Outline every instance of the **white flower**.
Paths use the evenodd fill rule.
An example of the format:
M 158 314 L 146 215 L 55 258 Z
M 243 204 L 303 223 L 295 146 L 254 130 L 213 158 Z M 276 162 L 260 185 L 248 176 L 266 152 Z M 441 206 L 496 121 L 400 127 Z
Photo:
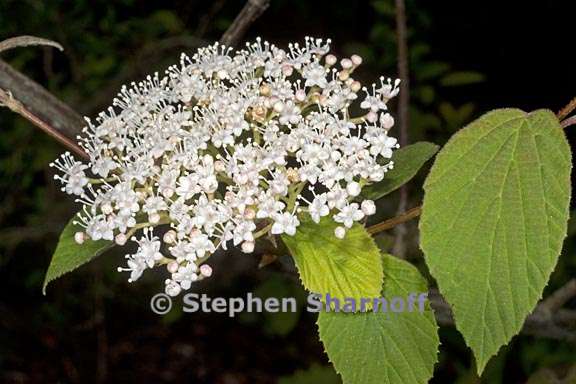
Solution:
M 190 239 L 189 244 L 191 249 L 195 252 L 195 256 L 199 258 L 204 257 L 206 253 L 210 253 L 214 252 L 216 248 L 213 243 L 209 239 L 207 235 L 202 233 L 198 230 L 193 230 L 189 238 Z
M 165 293 L 170 296 L 175 296 L 179 295 L 182 289 L 180 285 L 178 282 L 168 279 L 167 279 L 165 283 Z
M 371 146 L 370 147 L 370 155 L 380 155 L 385 158 L 391 158 L 393 153 L 393 149 L 398 148 L 397 139 L 392 137 L 388 137 L 386 133 L 382 133 L 377 136 L 370 139 Z
M 114 238 L 114 230 L 115 226 L 112 220 L 108 219 L 103 215 L 98 215 L 90 222 L 86 228 L 86 232 L 92 240 L 97 241 L 102 239 L 112 241 Z
M 351 203 L 341 208 L 339 213 L 334 216 L 334 219 L 336 222 L 344 224 L 345 227 L 350 228 L 352 227 L 354 221 L 358 221 L 362 219 L 365 215 L 359 208 L 358 203 Z
M 270 217 L 282 210 L 286 206 L 283 202 L 275 200 L 275 198 L 271 195 L 267 195 L 265 194 L 258 205 L 258 210 L 256 214 L 257 218 L 261 219 Z
M 166 202 L 162 197 L 158 196 L 151 196 L 147 198 L 145 203 L 142 208 L 143 211 L 148 214 L 155 213 L 159 212 L 157 211 L 162 211 L 167 210 L 168 207 Z
M 361 102 L 360 107 L 364 109 L 369 109 L 374 112 L 379 112 L 377 111 L 382 110 L 386 109 L 386 105 L 382 99 L 380 97 L 376 96 L 369 96 L 371 95 L 367 96 L 365 100 Z
M 62 190 L 69 194 L 81 196 L 84 192 L 84 188 L 88 183 L 88 179 L 85 174 L 84 170 L 88 168 L 88 166 L 74 160 L 70 153 L 66 152 L 61 157 L 49 165 L 63 172 L 63 176 L 57 175 L 53 178 L 62 182 L 65 186 Z
M 399 93 L 399 89 L 400 79 L 395 80 L 393 86 L 392 83 L 392 79 L 388 78 L 386 79 L 382 77 L 381 79 L 380 77 L 381 83 L 381 87 L 375 91 L 379 94 L 384 98 L 388 100 L 394 97 Z
M 245 220 L 237 224 L 233 232 L 233 241 L 234 245 L 237 245 L 244 241 L 254 241 L 253 231 L 257 228 L 253 221 Z
M 114 241 L 121 247 L 129 237 L 138 243 L 137 252 L 127 256 L 127 266 L 119 270 L 130 272 L 130 281 L 136 281 L 148 267 L 166 266 L 171 276 L 165 282 L 165 291 L 170 295 L 178 295 L 195 281 L 213 275 L 211 270 L 204 262 L 219 248 L 226 250 L 229 243 L 247 253 L 253 252 L 258 237 L 284 234 L 294 235 L 302 219 L 308 216 L 317 224 L 323 217 L 343 224 L 334 230 L 335 238 L 345 238 L 346 228 L 376 211 L 375 203 L 361 198 L 362 187 L 381 180 L 394 163 L 389 160 L 399 143 L 389 134 L 395 120 L 387 111 L 387 102 L 399 92 L 399 82 L 380 77 L 379 84 L 365 87 L 349 76 L 363 61 L 357 56 L 341 59 L 329 54 L 329 41 L 307 38 L 303 45 L 291 44 L 285 50 L 258 39 L 238 52 L 217 43 L 200 49 L 191 57 L 182 54 L 179 64 L 171 67 L 163 74 L 155 74 L 129 87 L 124 86 L 109 108 L 87 123 L 80 144 L 91 161 L 83 164 L 67 152 L 52 164 L 64 192 L 74 195 L 83 206 L 75 222 L 84 229 L 75 238 L 80 243 L 87 239 Z M 164 234 L 161 239 L 152 233 L 156 226 Z M 363 114 L 352 116 L 359 108 Z
M 327 204 L 327 199 L 326 194 L 319 194 L 321 195 L 316 195 L 313 201 L 308 207 L 308 211 L 311 217 L 314 222 L 319 223 L 321 217 L 327 216 L 329 214 L 330 210 Z
M 348 195 L 346 190 L 337 185 L 336 187 L 327 192 L 327 200 L 329 208 L 337 208 L 339 209 L 345 205 L 347 201 Z
M 178 180 L 177 184 L 177 188 L 175 190 L 177 194 L 187 200 L 193 197 L 193 196 L 201 191 L 201 188 L 199 184 L 199 176 L 194 173 L 185 176 L 181 176 Z
M 142 260 L 149 268 L 153 267 L 157 261 L 161 260 L 163 256 L 160 252 L 161 243 L 158 237 L 153 236 L 153 232 L 152 228 L 145 228 L 143 234 L 145 235 L 139 239 L 132 239 L 139 245 L 137 252 L 132 257 Z
M 138 257 L 128 255 L 126 256 L 127 262 L 127 268 L 118 267 L 118 271 L 121 272 L 127 271 L 130 272 L 130 276 L 128 280 L 129 282 L 133 282 L 139 279 L 143 273 L 147 266 L 146 262 L 142 259 Z
M 273 217 L 274 223 L 271 229 L 271 234 L 281 234 L 285 233 L 292 236 L 296 233 L 296 229 L 300 222 L 296 216 L 287 212 L 280 214 L 275 214 Z
M 287 124 L 297 124 L 302 118 L 299 107 L 295 105 L 294 101 L 290 100 L 284 106 L 281 114 L 279 120 L 280 124 L 286 125 Z
M 327 83 L 326 76 L 326 69 L 316 62 L 313 62 L 305 67 L 302 73 L 303 78 L 306 79 L 305 86 L 310 87 L 314 86 L 318 86 L 322 88 L 326 87 Z
M 190 262 L 184 266 L 179 266 L 176 272 L 172 274 L 172 281 L 179 283 L 180 287 L 184 290 L 188 290 L 191 286 L 192 282 L 198 280 L 198 268 L 195 263 Z

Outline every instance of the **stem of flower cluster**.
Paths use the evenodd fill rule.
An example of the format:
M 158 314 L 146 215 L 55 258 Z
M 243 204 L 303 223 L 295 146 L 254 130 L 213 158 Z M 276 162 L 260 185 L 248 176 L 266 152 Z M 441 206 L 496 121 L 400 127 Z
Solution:
M 267 225 L 261 229 L 259 231 L 255 232 L 253 236 L 255 240 L 267 234 L 272 227 L 273 224 L 272 223 Z

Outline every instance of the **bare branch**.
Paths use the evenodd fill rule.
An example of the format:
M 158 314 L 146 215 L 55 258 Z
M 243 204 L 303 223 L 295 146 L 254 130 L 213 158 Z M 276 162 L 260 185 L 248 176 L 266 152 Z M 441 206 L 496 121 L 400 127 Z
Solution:
M 572 117 L 566 119 L 560 122 L 562 128 L 567 128 L 573 125 L 576 125 L 576 116 L 572 116 Z
M 220 39 L 220 42 L 228 46 L 235 46 L 242 38 L 251 24 L 269 7 L 270 0 L 248 0 L 244 7 L 227 30 Z
M 396 31 L 397 38 L 398 60 L 398 75 L 401 80 L 398 111 L 399 115 L 399 142 L 400 146 L 405 146 L 408 142 L 409 112 L 409 102 L 410 98 L 409 89 L 409 71 L 408 52 L 407 31 L 406 12 L 404 0 L 395 0 L 395 7 Z M 407 232 L 406 226 L 402 224 L 395 227 L 395 237 L 393 253 L 400 258 L 404 258 L 406 251 L 405 236 Z M 408 192 L 407 185 L 403 185 L 400 190 L 400 197 L 398 207 L 398 212 L 404 212 L 408 204 Z
M 546 314 L 546 310 L 541 309 L 545 302 L 541 302 L 535 309 L 526 319 L 521 332 L 526 335 L 530 335 L 543 338 L 547 338 L 564 341 L 576 344 L 576 331 L 569 326 L 576 322 L 576 311 L 565 309 L 551 315 Z M 440 325 L 447 326 L 452 326 L 455 324 L 453 314 L 450 306 L 439 293 L 436 289 L 431 289 L 429 295 L 429 300 L 437 321 Z M 566 322 L 567 319 L 572 320 L 572 324 Z
M 66 136 L 29 110 L 21 103 L 18 100 L 14 99 L 10 93 L 0 89 L 0 106 L 6 106 L 14 112 L 22 116 L 64 145 L 68 148 L 84 158 L 88 158 L 88 156 L 75 141 Z
M 11 99 L 15 99 L 23 108 L 42 122 L 53 132 L 54 137 L 60 136 L 74 142 L 77 136 L 85 125 L 83 118 L 73 110 L 69 106 L 62 102 L 40 85 L 12 67 L 4 61 L 0 60 L 0 89 L 3 89 L 9 95 Z
M 543 307 L 552 312 L 557 310 L 561 308 L 564 304 L 574 297 L 576 297 L 576 279 L 571 279 L 570 281 L 560 288 L 553 293 L 548 297 L 541 303 L 542 307 Z
M 210 8 L 207 13 L 200 17 L 197 27 L 194 33 L 194 35 L 200 38 L 204 36 L 207 31 L 210 24 L 219 11 L 220 11 L 225 4 L 226 0 L 214 0 Z
M 557 113 L 558 120 L 562 120 L 567 117 L 570 113 L 576 109 L 576 97 L 574 97 L 570 102 Z
M 387 230 L 393 228 L 414 218 L 417 217 L 421 214 L 421 206 L 417 206 L 412 208 L 405 212 L 397 216 L 377 224 L 371 226 L 367 228 L 368 233 L 373 234 Z
M 0 42 L 0 52 L 12 49 L 18 47 L 37 45 L 51 46 L 58 49 L 63 52 L 64 48 L 58 43 L 54 41 L 46 39 L 33 36 L 28 36 L 24 35 L 6 39 Z
M 85 123 L 82 117 L 66 104 L 61 101 L 40 85 L 15 69 L 0 59 L 0 90 L 3 90 L 1 102 L 27 119 L 76 153 L 86 158 L 86 155 L 76 143 L 76 139 Z M 269 0 L 249 0 L 220 40 L 227 45 L 234 45 L 241 39 L 250 25 L 262 14 L 269 4 Z M 7 49 L 18 46 L 37 44 L 50 45 L 62 49 L 60 45 L 49 40 L 27 36 L 22 36 L 0 43 Z M 189 45 L 197 42 L 184 41 L 177 39 L 167 45 Z

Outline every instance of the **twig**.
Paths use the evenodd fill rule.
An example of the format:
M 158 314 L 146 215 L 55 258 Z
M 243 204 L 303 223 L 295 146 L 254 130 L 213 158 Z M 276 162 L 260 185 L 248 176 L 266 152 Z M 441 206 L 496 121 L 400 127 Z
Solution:
M 3 102 L 17 109 L 10 108 L 24 117 L 66 146 L 71 150 L 86 158 L 86 154 L 76 145 L 76 136 L 80 134 L 85 123 L 82 117 L 66 104 L 58 99 L 39 84 L 18 71 L 0 59 L 0 89 L 5 90 L 3 94 Z M 262 14 L 269 4 L 269 0 L 249 0 L 231 25 L 221 38 L 221 42 L 227 45 L 234 45 L 239 41 L 253 22 Z
M 225 4 L 226 0 L 215 0 L 212 4 L 210 8 L 207 13 L 200 17 L 197 27 L 194 33 L 194 35 L 200 38 L 204 36 L 210 24 L 216 15 L 222 8 Z
M 406 12 L 404 0 L 395 0 L 395 10 L 398 58 L 398 74 L 401 80 L 399 100 L 399 125 L 400 129 L 399 136 L 399 142 L 401 146 L 407 145 L 408 141 L 409 111 L 409 102 L 410 98 L 409 89 L 409 69 L 408 54 L 407 31 Z M 405 225 L 398 225 L 395 229 L 395 238 L 393 252 L 397 257 L 405 258 L 406 249 L 406 245 L 404 240 L 407 230 Z M 408 202 L 408 192 L 407 185 L 403 185 L 400 189 L 400 194 L 398 208 L 398 212 L 405 212 Z
M 393 218 L 389 219 L 377 224 L 371 226 L 366 229 L 370 234 L 374 234 L 380 232 L 393 228 L 416 217 L 418 217 L 421 213 L 421 206 L 417 206 L 412 208 L 405 212 Z
M 0 42 L 0 52 L 12 49 L 18 47 L 37 45 L 51 46 L 58 49 L 63 52 L 64 48 L 58 43 L 51 40 L 46 39 L 33 36 L 28 36 L 24 35 L 6 39 Z
M 576 311 L 572 310 L 564 309 L 550 316 L 542 309 L 544 302 L 541 302 L 535 309 L 526 319 L 521 332 L 526 335 L 530 335 L 539 337 L 565 341 L 576 344 L 576 331 L 571 328 L 576 320 Z M 450 306 L 438 292 L 436 289 L 431 289 L 429 295 L 429 300 L 437 321 L 440 325 L 447 326 L 452 326 L 455 324 L 453 314 Z M 565 319 L 572 319 L 571 323 L 566 322 Z
M 63 134 L 41 118 L 28 109 L 20 102 L 12 97 L 12 95 L 0 88 L 0 106 L 5 106 L 14 112 L 22 116 L 41 129 L 46 133 L 54 138 L 83 158 L 88 158 L 88 156 L 80 146 L 73 140 Z
M 576 296 L 576 279 L 572 279 L 563 286 L 557 290 L 544 300 L 541 304 L 543 308 L 545 308 L 551 312 L 553 312 L 559 309 L 567 302 L 572 298 Z
M 85 125 L 83 118 L 68 106 L 53 95 L 40 85 L 12 67 L 4 61 L 0 60 L 0 89 L 3 89 L 11 99 L 16 100 L 25 110 L 29 112 L 51 130 L 45 130 L 66 139 L 66 142 L 75 142 L 76 137 Z M 60 141 L 66 145 L 64 141 Z M 71 146 L 70 149 L 75 150 Z
M 570 113 L 576 109 L 576 97 L 574 97 L 567 105 L 560 110 L 557 114 L 558 119 L 561 120 L 565 119 Z
M 269 7 L 270 0 L 248 0 L 246 4 L 225 33 L 223 35 L 220 40 L 221 43 L 228 46 L 235 46 L 242 38 L 251 24 Z
M 573 125 L 576 125 L 576 116 L 571 116 L 573 117 L 567 118 L 565 119 L 560 122 L 561 127 L 565 129 L 566 128 Z

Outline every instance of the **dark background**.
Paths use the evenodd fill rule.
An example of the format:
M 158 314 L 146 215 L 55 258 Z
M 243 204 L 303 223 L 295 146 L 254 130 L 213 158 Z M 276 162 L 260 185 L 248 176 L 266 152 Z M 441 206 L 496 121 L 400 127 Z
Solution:
M 52 284 L 46 297 L 41 295 L 41 284 L 60 230 L 76 209 L 74 203 L 56 188 L 48 165 L 63 149 L 27 122 L 4 108 L 0 110 L 0 347 L 0 383 L 176 382 L 209 383 L 338 383 L 317 338 L 315 316 L 309 313 L 243 316 L 233 319 L 217 314 L 183 314 L 175 310 L 165 317 L 156 316 L 147 308 L 150 297 L 162 288 L 162 275 L 150 276 L 130 285 L 115 271 L 121 256 L 112 252 Z M 574 36 L 575 2 L 558 0 L 542 1 L 407 1 L 411 79 L 410 141 L 428 140 L 443 144 L 456 130 L 488 110 L 503 107 L 559 109 L 576 95 Z M 20 48 L 2 54 L 2 58 L 45 86 L 84 115 L 94 116 L 109 104 L 121 85 L 178 62 L 179 53 L 218 39 L 242 7 L 244 1 L 102 1 L 66 1 L 0 0 L 0 39 L 27 34 L 53 39 L 65 46 L 65 53 L 46 48 Z M 366 60 L 358 75 L 365 82 L 375 81 L 380 75 L 396 76 L 396 48 L 393 0 L 347 1 L 272 0 L 272 5 L 250 30 L 247 40 L 260 36 L 281 46 L 306 36 L 331 37 L 336 55 L 361 54 Z M 561 377 L 576 361 L 576 347 L 565 342 L 518 336 L 490 362 L 481 382 L 491 383 L 521 383 L 548 368 Z M 293 274 L 286 272 L 286 260 L 258 270 L 256 257 L 230 253 L 210 281 L 197 289 L 215 295 L 243 295 L 252 290 L 263 296 L 304 296 Z M 433 383 L 478 383 L 470 352 L 455 329 L 442 328 L 440 354 Z M 576 273 L 573 224 L 563 254 L 546 293 L 559 286 Z M 410 259 L 425 271 L 418 248 L 414 222 L 410 224 Z M 410 186 L 410 207 L 419 204 L 424 171 Z M 392 195 L 380 206 L 379 217 L 389 217 L 394 214 L 397 195 Z M 390 249 L 390 236 L 386 234 L 377 239 L 383 249 Z

